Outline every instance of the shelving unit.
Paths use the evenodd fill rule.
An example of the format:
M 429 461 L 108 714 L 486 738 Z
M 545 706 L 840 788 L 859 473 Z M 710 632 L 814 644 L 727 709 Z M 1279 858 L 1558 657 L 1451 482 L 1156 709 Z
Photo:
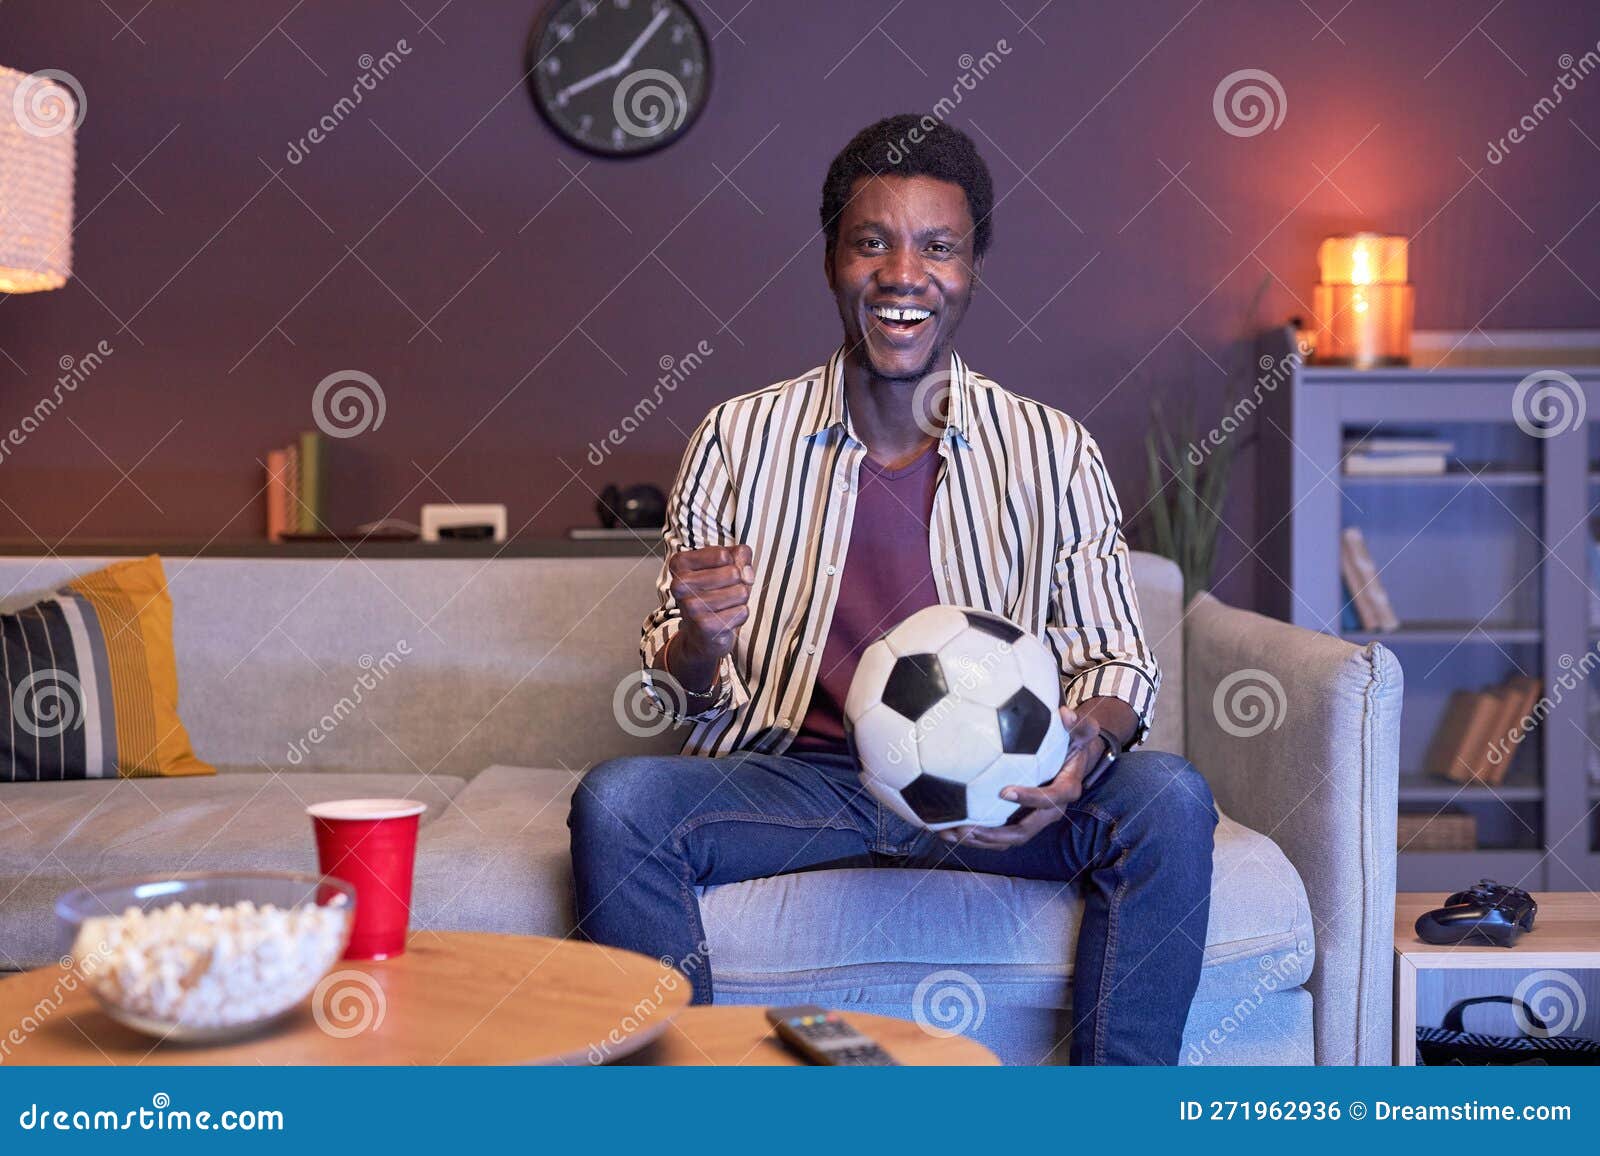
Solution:
M 1262 373 L 1259 410 L 1258 597 L 1266 613 L 1361 644 L 1377 641 L 1397 652 L 1405 675 L 1399 806 L 1405 812 L 1466 811 L 1478 821 L 1478 850 L 1399 852 L 1398 873 L 1401 890 L 1454 890 L 1485 874 L 1535 889 L 1600 888 L 1600 784 L 1590 776 L 1600 745 L 1600 651 L 1590 674 L 1557 696 L 1551 689 L 1572 680 L 1600 634 L 1590 623 L 1592 522 L 1600 515 L 1600 334 L 1416 334 L 1413 367 L 1362 371 L 1297 363 L 1287 331 L 1271 331 L 1261 338 L 1261 366 L 1293 364 L 1287 374 Z M 1502 785 L 1464 784 L 1425 775 L 1422 757 L 1453 690 L 1479 688 L 1518 673 L 1540 679 L 1550 712 L 1519 748 Z M 1449 438 L 1460 456 L 1443 475 L 1343 475 L 1344 442 L 1367 431 Z M 1388 633 L 1346 629 L 1339 563 L 1339 531 L 1360 525 L 1402 625 Z M 1584 415 L 1550 436 L 1536 436 L 1515 419 L 1517 386 L 1532 373 L 1557 368 L 1576 381 Z

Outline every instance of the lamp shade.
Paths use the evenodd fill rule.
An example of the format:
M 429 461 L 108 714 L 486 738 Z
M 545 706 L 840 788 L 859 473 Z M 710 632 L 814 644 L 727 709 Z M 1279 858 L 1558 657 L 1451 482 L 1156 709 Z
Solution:
M 0 66 L 0 292 L 17 293 L 59 288 L 70 277 L 76 129 L 82 118 L 83 100 L 74 80 L 64 73 L 28 74 Z

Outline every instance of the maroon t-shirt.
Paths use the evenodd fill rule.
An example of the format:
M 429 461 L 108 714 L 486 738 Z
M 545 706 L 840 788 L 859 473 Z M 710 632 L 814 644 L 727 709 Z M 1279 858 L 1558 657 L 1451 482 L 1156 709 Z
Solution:
M 929 530 L 940 458 L 935 442 L 912 463 L 890 471 L 866 459 L 861 464 L 851 536 L 836 603 L 808 711 L 789 749 L 793 752 L 847 752 L 842 709 L 862 653 L 873 642 L 916 611 L 940 603 L 931 568 Z

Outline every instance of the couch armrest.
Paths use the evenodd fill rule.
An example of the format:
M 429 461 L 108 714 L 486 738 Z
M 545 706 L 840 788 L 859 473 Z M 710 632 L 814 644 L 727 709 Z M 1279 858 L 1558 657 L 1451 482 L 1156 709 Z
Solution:
M 1203 772 L 1224 812 L 1275 840 L 1299 872 L 1309 895 L 1318 956 L 1307 986 L 1314 1000 L 1315 1052 L 1317 1064 L 1388 1064 L 1392 1062 L 1391 1035 L 1398 759 L 1403 674 L 1394 653 L 1376 642 L 1363 647 L 1225 605 L 1204 592 L 1191 601 L 1185 619 L 1185 692 L 1188 759 Z

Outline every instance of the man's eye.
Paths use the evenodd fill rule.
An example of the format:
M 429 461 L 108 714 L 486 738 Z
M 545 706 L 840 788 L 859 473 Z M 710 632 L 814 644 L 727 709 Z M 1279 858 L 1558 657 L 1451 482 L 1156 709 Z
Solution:
M 934 242 L 927 247 L 932 251 L 938 253 L 947 253 L 952 251 L 951 246 L 942 242 Z
M 868 238 L 861 241 L 861 246 L 868 249 L 877 248 L 885 248 L 884 244 L 880 239 L 874 238 Z

